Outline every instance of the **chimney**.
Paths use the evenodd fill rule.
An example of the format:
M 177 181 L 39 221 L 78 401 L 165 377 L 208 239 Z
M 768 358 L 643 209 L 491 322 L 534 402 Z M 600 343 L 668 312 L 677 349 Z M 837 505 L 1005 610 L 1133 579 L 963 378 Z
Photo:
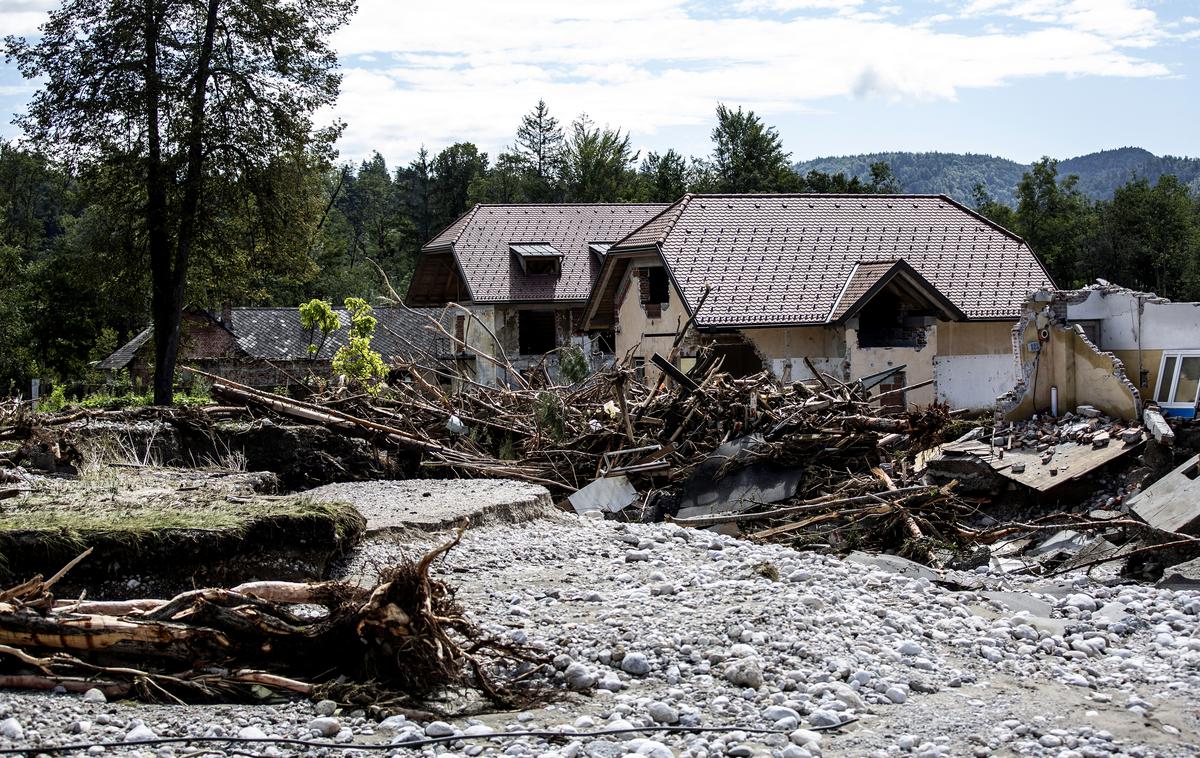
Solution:
M 232 307 L 230 301 L 223 301 L 221 307 L 221 324 L 228 330 L 232 331 Z

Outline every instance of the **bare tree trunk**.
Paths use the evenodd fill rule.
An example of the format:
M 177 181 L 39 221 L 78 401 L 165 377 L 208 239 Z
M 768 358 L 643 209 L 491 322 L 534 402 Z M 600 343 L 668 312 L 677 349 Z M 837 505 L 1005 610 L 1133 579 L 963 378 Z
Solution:
M 162 159 L 159 118 L 161 90 L 158 66 L 158 45 L 162 22 L 162 8 L 158 0 L 145 0 L 145 59 L 147 135 L 148 151 L 146 171 L 147 193 L 146 216 L 147 220 L 152 296 L 151 306 L 155 345 L 154 404 L 169 405 L 172 400 L 173 372 L 178 343 L 178 319 L 174 316 L 171 260 L 172 250 L 167 228 L 167 181 Z
M 155 257 L 152 245 L 153 304 L 156 341 L 156 367 L 154 387 L 154 401 L 156 405 L 170 405 L 173 401 L 173 378 L 178 355 L 182 317 L 190 256 L 194 244 L 203 184 L 203 143 L 207 86 L 210 77 L 212 56 L 221 0 L 208 0 L 204 33 L 197 62 L 190 108 L 186 163 L 178 222 L 178 231 L 172 257 L 169 243 L 165 239 L 159 267 L 153 265 Z M 157 137 L 157 108 L 152 115 L 154 132 Z

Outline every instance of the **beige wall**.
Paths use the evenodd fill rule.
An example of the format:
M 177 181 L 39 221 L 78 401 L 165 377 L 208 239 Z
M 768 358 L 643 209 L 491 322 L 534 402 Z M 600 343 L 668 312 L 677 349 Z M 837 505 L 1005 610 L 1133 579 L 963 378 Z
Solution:
M 1015 324 L 1015 320 L 991 322 L 939 322 L 936 327 L 937 335 L 936 343 L 938 355 L 946 356 L 959 355 L 1011 355 L 1012 351 L 1011 333 Z
M 904 373 L 905 385 L 911 385 L 931 380 L 934 376 L 934 356 L 936 349 L 936 334 L 929 334 L 927 344 L 922 348 L 899 347 L 869 348 L 859 347 L 856 330 L 848 328 L 846 332 L 846 341 L 850 348 L 850 373 L 853 378 L 860 378 L 902 365 L 906 366 Z M 907 404 L 928 405 L 935 399 L 935 388 L 931 385 L 904 393 Z M 939 327 L 929 327 L 930 333 Z
M 1022 365 L 1027 367 L 1024 396 L 1007 414 L 1009 418 L 1022 419 L 1051 408 L 1052 388 L 1057 388 L 1059 413 L 1073 411 L 1080 404 L 1092 405 L 1110 416 L 1129 419 L 1138 417 L 1139 401 L 1120 366 L 1114 363 L 1115 355 L 1095 350 L 1075 326 L 1048 325 L 1044 318 L 1030 320 L 1023 332 L 1019 349 Z M 1040 328 L 1047 328 L 1049 339 L 1038 341 Z M 1028 345 L 1040 341 L 1040 349 L 1032 352 Z
M 647 315 L 641 302 L 637 283 L 631 280 L 637 267 L 661 266 L 661 262 L 655 255 L 631 260 L 618 289 L 615 349 L 617 361 L 622 361 L 628 355 L 645 359 L 647 381 L 655 382 L 661 372 L 648 362 L 655 352 L 665 357 L 669 354 L 677 332 L 686 323 L 688 316 L 681 297 L 673 283 L 669 285 L 669 302 L 656 319 Z

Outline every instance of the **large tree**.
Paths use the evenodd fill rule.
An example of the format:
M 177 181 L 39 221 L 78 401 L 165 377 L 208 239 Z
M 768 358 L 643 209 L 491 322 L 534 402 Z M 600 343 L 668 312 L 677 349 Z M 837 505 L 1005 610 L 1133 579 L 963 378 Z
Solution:
M 156 350 L 154 397 L 156 404 L 170 404 L 182 313 L 193 254 L 202 251 L 220 229 L 209 224 L 225 204 L 242 205 L 227 195 L 241 187 L 237 178 L 266 174 L 279 157 L 326 151 L 335 130 L 314 130 L 312 113 L 335 100 L 340 79 L 328 37 L 351 18 L 355 0 L 145 0 L 66 0 L 51 13 L 36 42 L 8 37 L 6 51 L 26 77 L 44 81 L 20 122 L 29 137 L 60 159 L 121 167 L 137 180 L 151 280 L 151 308 Z
M 1041 258 L 1058 284 L 1067 287 L 1080 283 L 1078 264 L 1084 247 L 1088 226 L 1091 222 L 1092 208 L 1086 197 L 1077 188 L 1078 177 L 1071 175 L 1059 181 L 1056 160 L 1046 157 L 1032 164 L 1030 171 L 1024 174 L 1018 186 L 1018 204 L 1015 215 L 1017 230 Z
M 488 167 L 488 156 L 471 143 L 457 143 L 442 150 L 433 160 L 431 168 L 432 183 L 431 188 L 431 199 L 433 211 L 433 228 L 439 231 L 469 208 L 470 188 L 477 179 L 486 175 Z
M 800 185 L 799 178 L 790 165 L 790 154 L 783 150 L 781 139 L 776 129 L 767 125 L 751 110 L 731 110 L 722 103 L 716 109 L 717 124 L 712 133 L 714 147 L 711 162 L 716 188 L 719 192 L 742 193 L 795 191 Z
M 544 100 L 539 99 L 537 105 L 523 117 L 516 134 L 516 140 L 512 152 L 520 162 L 529 181 L 525 191 L 534 202 L 544 202 L 558 199 L 566 141 L 558 120 L 551 115 Z
M 564 175 L 570 200 L 574 202 L 615 202 L 628 199 L 633 194 L 636 175 L 632 169 L 638 155 L 632 151 L 629 135 L 606 127 L 595 126 L 585 114 L 581 114 L 572 124 L 571 134 L 564 153 Z

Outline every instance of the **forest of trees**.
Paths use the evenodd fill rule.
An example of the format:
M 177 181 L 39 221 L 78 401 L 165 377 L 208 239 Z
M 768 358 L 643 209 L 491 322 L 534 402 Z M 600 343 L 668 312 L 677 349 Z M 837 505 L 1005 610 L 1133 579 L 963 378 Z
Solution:
M 375 265 L 403 292 L 420 246 L 474 203 L 675 201 L 686 192 L 899 192 L 901 187 L 886 160 L 855 167 L 854 172 L 797 171 L 776 130 L 752 111 L 717 105 L 709 154 L 689 157 L 676 150 L 637 154 L 628 131 L 597 123 L 583 113 L 564 124 L 541 100 L 515 125 L 512 144 L 493 157 L 467 141 L 415 154 L 407 164 L 389 166 L 379 153 L 355 165 L 339 161 L 333 148 L 341 127 L 317 128 L 310 117 L 338 94 L 337 59 L 327 40 L 353 13 L 353 0 L 321 0 L 297 12 L 284 0 L 213 0 L 192 4 L 111 0 L 53 10 L 37 42 L 8 37 L 5 53 L 26 76 L 41 82 L 27 113 L 16 120 L 24 139 L 0 145 L 0 396 L 24 390 L 33 376 L 58 384 L 89 381 L 90 366 L 152 322 L 177 341 L 179 311 L 186 303 L 216 309 L 223 304 L 295 306 L 312 298 L 376 297 L 383 286 Z M 985 216 L 1025 237 L 1061 286 L 1081 285 L 1100 277 L 1174 298 L 1200 299 L 1200 198 L 1174 175 L 1128 181 L 1103 200 L 1092 200 L 1049 158 L 1025 171 L 1011 206 L 995 200 L 980 183 L 972 201 Z M 159 365 L 169 367 L 154 397 L 169 400 L 173 345 L 169 338 L 157 344 Z M 134 74 L 113 77 L 114 66 Z

